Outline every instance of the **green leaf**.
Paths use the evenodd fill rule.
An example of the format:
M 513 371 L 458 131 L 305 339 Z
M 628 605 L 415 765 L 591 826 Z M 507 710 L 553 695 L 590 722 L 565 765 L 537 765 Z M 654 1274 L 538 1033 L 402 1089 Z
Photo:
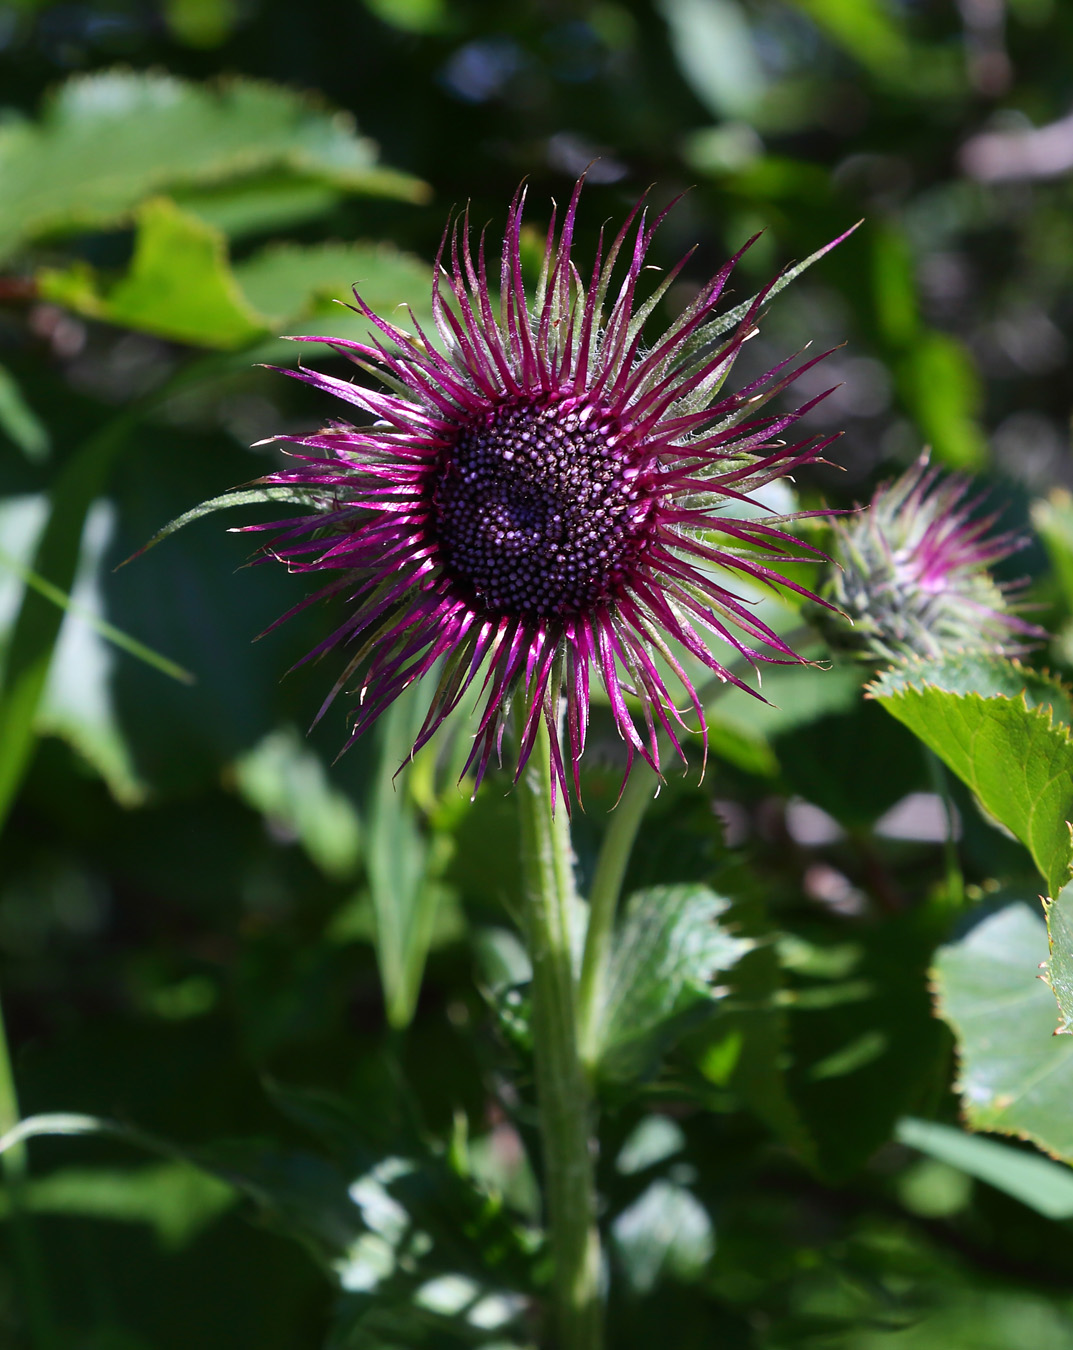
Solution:
M 648 1295 L 664 1276 L 669 1275 L 682 1282 L 693 1282 L 701 1276 L 715 1250 L 713 1226 L 705 1208 L 690 1190 L 663 1178 L 653 1181 L 637 1200 L 615 1217 L 611 1228 L 612 1240 L 630 1288 L 635 1294 Z
M 366 320 L 331 302 L 350 302 L 355 287 L 369 306 L 389 319 L 401 303 L 408 302 L 419 311 L 429 311 L 432 272 L 428 265 L 388 244 L 356 244 L 328 243 L 306 247 L 290 244 L 273 245 L 235 266 L 235 279 L 249 302 L 276 331 L 318 310 L 327 310 L 353 327 L 369 328 Z M 395 320 L 405 326 L 406 316 L 401 313 Z
M 223 231 L 163 197 L 145 202 L 137 211 L 138 228 L 133 261 L 127 274 L 110 286 L 83 262 L 64 269 L 42 269 L 36 277 L 40 296 L 86 316 L 201 347 L 230 350 L 246 347 L 283 329 L 354 338 L 369 333 L 369 321 L 346 306 L 356 285 L 369 306 L 389 316 L 403 303 L 411 304 L 423 319 L 428 318 L 431 272 L 427 265 L 387 244 L 278 245 L 269 247 L 231 268 Z M 293 348 L 284 348 L 284 359 L 294 359 Z
M 1069 823 L 1073 818 L 1073 747 L 1068 726 L 1054 717 L 1068 713 L 1068 696 L 1058 683 L 1025 670 L 1017 664 L 996 659 L 950 658 L 940 663 L 908 662 L 886 671 L 870 687 L 869 694 L 906 725 L 966 783 L 984 806 L 1028 848 L 1054 897 L 1066 883 L 1073 865 L 1073 840 Z
M 897 83 L 900 90 L 910 53 L 903 26 L 897 22 L 890 9 L 878 0 L 794 0 L 795 5 L 802 10 L 838 45 L 856 59 L 881 81 Z
M 329 877 L 342 880 L 353 874 L 361 855 L 361 825 L 357 812 L 348 797 L 332 786 L 318 757 L 295 729 L 288 727 L 273 732 L 234 763 L 235 782 L 243 799 L 264 815 L 277 831 L 298 840 L 314 863 Z
M 368 813 L 368 854 L 366 863 L 376 922 L 376 949 L 388 1019 L 393 1027 L 405 1027 L 413 1017 L 443 888 L 436 878 L 445 863 L 447 839 L 429 839 L 421 827 L 418 811 L 408 789 L 413 766 L 406 762 L 425 711 L 420 689 L 415 686 L 397 699 L 380 720 L 379 768 Z
M 160 672 L 182 683 L 194 683 L 195 677 L 190 672 L 100 617 L 97 613 L 73 599 L 70 595 L 0 549 L 0 567 L 14 573 L 30 588 L 59 608 L 81 620 L 110 643 Z
M 30 760 L 35 742 L 35 722 L 64 612 L 37 592 L 27 588 L 12 631 L 0 685 L 0 826 L 6 817 Z M 76 572 L 86 515 L 127 442 L 134 418 L 121 415 L 88 440 L 67 461 L 52 487 L 50 517 L 39 539 L 31 568 L 63 592 L 72 586 Z
M 626 1082 L 651 1072 L 659 1058 L 688 1027 L 711 1012 L 724 991 L 712 987 L 717 973 L 731 969 L 754 944 L 748 939 L 735 936 L 718 922 L 730 903 L 702 885 L 655 886 L 631 895 L 615 936 L 603 998 L 595 1020 L 598 1072 L 608 1082 Z
M 933 971 L 938 1010 L 957 1035 L 959 1068 L 957 1085 L 966 1122 L 974 1128 L 1025 1137 L 1064 1161 L 1073 1161 L 1073 1114 L 1068 1107 L 1073 1095 L 1073 1040 L 1054 1035 L 1054 1000 L 1038 973 L 1048 954 L 1044 923 L 1024 905 L 1014 904 L 988 917 L 960 940 L 939 949 Z
M 276 502 L 306 506 L 311 509 L 317 504 L 301 489 L 286 487 L 253 487 L 235 489 L 205 501 L 178 516 L 160 530 L 121 566 L 127 565 L 182 528 L 207 515 L 234 507 Z
M 736 0 L 662 0 L 659 7 L 669 27 L 672 46 L 682 74 L 698 98 L 718 118 L 747 118 L 756 110 L 765 90 L 765 75 L 756 52 L 748 22 Z
M 281 169 L 346 191 L 423 200 L 428 190 L 417 179 L 377 166 L 374 144 L 356 135 L 352 120 L 281 87 L 239 78 L 210 88 L 168 75 L 117 70 L 72 78 L 46 103 L 40 124 L 12 119 L 0 126 L 0 260 L 27 241 L 49 233 L 114 226 L 123 222 L 140 201 L 172 185 L 212 184 Z
M 27 1183 L 22 1201 L 31 1213 L 95 1218 L 124 1223 L 141 1223 L 153 1228 L 162 1247 L 179 1250 L 235 1203 L 238 1197 L 231 1186 L 184 1161 L 167 1161 L 138 1168 L 66 1168 Z M 10 1195 L 0 1193 L 0 1217 L 10 1214 Z
M 80 264 L 63 271 L 43 269 L 37 277 L 40 296 L 90 317 L 196 346 L 229 350 L 248 345 L 268 332 L 269 324 L 249 305 L 228 265 L 226 239 L 220 231 L 182 210 L 167 198 L 155 198 L 145 202 L 137 211 L 138 228 L 133 260 L 128 274 L 103 292 L 90 269 Z
M 1057 1001 L 1061 1017 L 1055 1034 L 1073 1034 L 1073 881 L 1064 887 L 1054 899 L 1044 903 L 1050 953 L 1045 977 Z
M 448 31 L 454 26 L 448 0 L 365 0 L 366 7 L 385 23 L 405 32 L 428 34 Z
M 33 463 L 40 463 L 47 459 L 50 451 L 50 436 L 47 428 L 24 398 L 15 379 L 4 367 L 0 365 L 0 429 L 22 452 Z
M 974 361 L 964 344 L 948 334 L 932 330 L 924 330 L 917 334 L 907 352 L 895 367 L 898 387 L 926 442 L 930 445 L 939 461 L 955 469 L 978 469 L 987 465 L 989 457 L 987 442 L 979 419 L 983 403 L 983 387 Z
M 175 188 L 170 194 L 180 207 L 234 240 L 254 234 L 287 230 L 325 215 L 342 199 L 342 192 L 328 185 L 278 172 L 239 181 L 194 188 Z
M 899 1121 L 894 1135 L 899 1142 L 995 1187 L 1051 1219 L 1073 1218 L 1073 1174 L 1068 1167 L 998 1141 L 973 1135 L 948 1125 L 907 1117 Z

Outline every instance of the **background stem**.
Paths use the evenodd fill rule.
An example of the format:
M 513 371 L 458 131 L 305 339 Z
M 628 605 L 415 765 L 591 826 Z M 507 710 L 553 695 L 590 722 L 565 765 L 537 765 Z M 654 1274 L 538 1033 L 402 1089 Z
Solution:
M 571 934 L 572 911 L 576 905 L 569 821 L 563 802 L 553 816 L 551 802 L 550 751 L 546 737 L 541 736 L 519 786 L 524 892 L 524 928 L 532 966 L 532 1022 L 539 1115 L 543 1148 L 548 1229 L 554 1266 L 554 1294 L 559 1350 L 597 1350 L 601 1343 L 600 1248 L 597 1229 L 592 1134 L 593 1103 L 578 1053 Z

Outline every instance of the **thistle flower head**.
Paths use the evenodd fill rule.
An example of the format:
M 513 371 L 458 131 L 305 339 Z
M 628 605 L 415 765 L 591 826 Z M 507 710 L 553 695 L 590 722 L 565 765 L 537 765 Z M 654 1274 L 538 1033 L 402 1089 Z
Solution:
M 682 653 L 723 681 L 750 688 L 730 665 L 801 659 L 754 612 L 736 583 L 791 586 L 777 568 L 814 551 L 785 531 L 786 519 L 756 514 L 752 493 L 819 455 L 831 438 L 788 444 L 781 436 L 817 399 L 792 413 L 764 414 L 764 405 L 819 357 L 791 369 L 789 361 L 732 394 L 721 387 L 765 300 L 789 275 L 722 318 L 715 315 L 736 258 L 721 268 L 655 342 L 646 347 L 641 330 L 687 260 L 678 263 L 643 300 L 637 293 L 655 228 L 641 202 L 583 275 L 572 255 L 580 182 L 557 229 L 553 212 L 534 296 L 525 294 L 521 249 L 524 190 L 509 208 L 496 301 L 488 278 L 484 239 L 474 248 L 466 215 L 447 228 L 431 297 L 436 332 L 427 336 L 410 313 L 406 328 L 375 314 L 356 293 L 354 306 L 374 330 L 368 342 L 321 339 L 379 382 L 376 388 L 304 369 L 285 371 L 368 415 L 361 426 L 337 421 L 312 436 L 293 437 L 296 464 L 262 481 L 310 505 L 308 515 L 254 528 L 274 531 L 261 556 L 328 579 L 310 600 L 332 595 L 342 602 L 342 620 L 313 656 L 338 648 L 348 659 L 327 703 L 346 685 L 357 691 L 350 741 L 360 736 L 409 685 L 431 674 L 428 711 L 415 743 L 419 749 L 468 694 L 479 707 L 469 767 L 479 782 L 493 754 L 500 755 L 509 708 L 517 726 L 519 774 L 541 733 L 550 737 L 555 791 L 577 790 L 594 676 L 603 686 L 630 764 L 638 754 L 658 772 L 660 728 L 679 752 L 687 717 L 703 731 L 703 710 Z
M 1011 655 L 1022 651 L 1043 632 L 1017 615 L 1011 605 L 1018 584 L 996 583 L 988 568 L 1024 547 L 1028 540 L 1013 532 L 991 533 L 999 514 L 979 514 L 983 496 L 971 496 L 968 479 L 930 468 L 927 452 L 901 477 L 878 488 L 868 509 L 835 523 L 834 559 L 841 569 L 833 571 L 830 597 L 855 627 L 840 637 L 860 652 L 887 660 L 913 655 L 935 657 L 953 651 L 983 651 Z

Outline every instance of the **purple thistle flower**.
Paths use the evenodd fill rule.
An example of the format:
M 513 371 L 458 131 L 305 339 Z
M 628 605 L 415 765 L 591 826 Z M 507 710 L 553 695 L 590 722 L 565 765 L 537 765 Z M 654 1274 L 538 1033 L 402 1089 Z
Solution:
M 1008 655 L 1020 653 L 1047 633 L 1017 616 L 1010 604 L 1021 583 L 996 583 L 987 569 L 1026 546 L 1028 539 L 1014 532 L 990 533 L 1000 513 L 978 514 L 984 495 L 970 496 L 971 480 L 931 468 L 927 451 L 900 478 L 877 488 L 868 510 L 836 523 L 834 557 L 840 568 L 832 577 L 831 597 L 855 628 L 841 637 L 866 653 L 888 660 L 911 655 L 935 657 L 954 651 L 985 651 Z
M 553 214 L 534 300 L 525 295 L 520 254 L 524 189 L 511 204 L 503 247 L 498 306 L 489 288 L 483 235 L 473 250 L 467 214 L 447 229 L 437 262 L 432 301 L 436 333 L 428 338 L 410 313 L 413 334 L 378 316 L 355 294 L 355 307 L 377 331 L 367 342 L 319 338 L 386 386 L 379 390 L 306 369 L 284 371 L 371 415 L 371 426 L 334 422 L 313 436 L 279 438 L 305 448 L 298 465 L 261 481 L 315 507 L 308 516 L 247 528 L 277 531 L 262 553 L 298 572 L 339 573 L 303 604 L 331 595 L 346 601 L 344 620 L 310 656 L 343 647 L 349 661 L 317 717 L 352 680 L 358 688 L 349 745 L 411 684 L 434 672 L 435 686 L 413 750 L 422 746 L 470 691 L 481 704 L 469 768 L 479 783 L 494 752 L 500 757 L 507 713 L 513 707 L 520 736 L 516 771 L 520 774 L 543 727 L 551 742 L 554 790 L 578 789 L 593 676 L 602 683 L 631 765 L 637 753 L 658 772 L 660 727 L 680 754 L 684 716 L 667 684 L 680 685 L 702 731 L 705 713 L 677 652 L 686 652 L 719 679 L 754 691 L 724 663 L 801 660 L 734 589 L 735 578 L 810 594 L 780 574 L 778 566 L 817 552 L 780 528 L 791 518 L 735 514 L 765 484 L 816 458 L 833 437 L 788 445 L 778 437 L 819 399 L 781 415 L 753 415 L 820 356 L 788 371 L 789 360 L 731 395 L 720 390 L 767 297 L 791 279 L 787 273 L 729 315 L 713 317 L 737 256 L 724 265 L 651 347 L 641 340 L 644 323 L 691 255 L 680 261 L 642 301 L 637 288 L 656 227 L 640 202 L 605 251 L 603 234 L 587 284 L 571 256 L 580 181 L 558 232 Z

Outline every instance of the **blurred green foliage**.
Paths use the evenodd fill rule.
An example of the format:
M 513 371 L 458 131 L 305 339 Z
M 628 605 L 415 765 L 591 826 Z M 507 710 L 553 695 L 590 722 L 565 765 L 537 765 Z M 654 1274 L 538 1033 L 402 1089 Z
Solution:
M 800 504 L 849 506 L 931 444 L 936 461 L 982 474 L 1012 529 L 1034 521 L 1044 542 L 1015 559 L 1057 641 L 1036 663 L 1073 671 L 1068 351 L 1073 321 L 1072 9 L 1054 0 L 529 0 L 143 0 L 19 0 L 0 6 L 0 974 L 22 1112 L 81 1111 L 119 1124 L 99 1137 L 35 1139 L 29 1177 L 0 1210 L 0 1344 L 22 1350 L 533 1346 L 549 1270 L 542 1242 L 524 955 L 513 925 L 517 825 L 500 778 L 469 803 L 444 752 L 425 754 L 395 779 L 415 707 L 402 700 L 373 736 L 337 761 L 342 713 L 303 735 L 337 671 L 295 666 L 331 619 L 314 609 L 250 642 L 303 597 L 299 580 L 258 566 L 214 516 L 117 572 L 167 521 L 278 464 L 264 437 L 312 429 L 331 414 L 312 392 L 261 367 L 332 359 L 283 335 L 361 333 L 349 287 L 386 315 L 407 303 L 424 323 L 431 270 L 448 210 L 465 204 L 493 239 L 512 191 L 528 177 L 535 225 L 589 163 L 578 254 L 652 182 L 658 206 L 687 189 L 655 246 L 662 265 L 700 247 L 664 303 L 675 307 L 758 228 L 732 301 L 864 217 L 864 227 L 781 296 L 739 362 L 738 381 L 805 345 L 838 349 L 797 387 L 803 396 L 838 385 L 808 425 L 846 430 L 827 467 L 798 477 Z M 1046 874 L 1054 901 L 1050 979 L 1069 1019 L 1068 811 L 1029 782 L 1068 796 L 1068 697 L 1056 682 L 994 670 L 902 672 L 865 704 L 863 671 L 843 666 L 766 676 L 770 708 L 733 693 L 718 706 L 706 779 L 670 780 L 645 819 L 628 883 L 606 1024 L 600 1181 L 611 1268 L 610 1344 L 783 1350 L 1073 1348 L 1070 1174 L 1014 1139 L 1071 1159 L 1068 1053 L 1052 991 L 1037 978 L 1047 932 L 1028 907 Z M 598 709 L 575 843 L 587 882 L 622 770 L 609 722 Z M 907 722 L 951 769 L 962 886 L 953 885 L 935 779 Z M 1015 1139 L 969 1137 L 958 1121 Z

